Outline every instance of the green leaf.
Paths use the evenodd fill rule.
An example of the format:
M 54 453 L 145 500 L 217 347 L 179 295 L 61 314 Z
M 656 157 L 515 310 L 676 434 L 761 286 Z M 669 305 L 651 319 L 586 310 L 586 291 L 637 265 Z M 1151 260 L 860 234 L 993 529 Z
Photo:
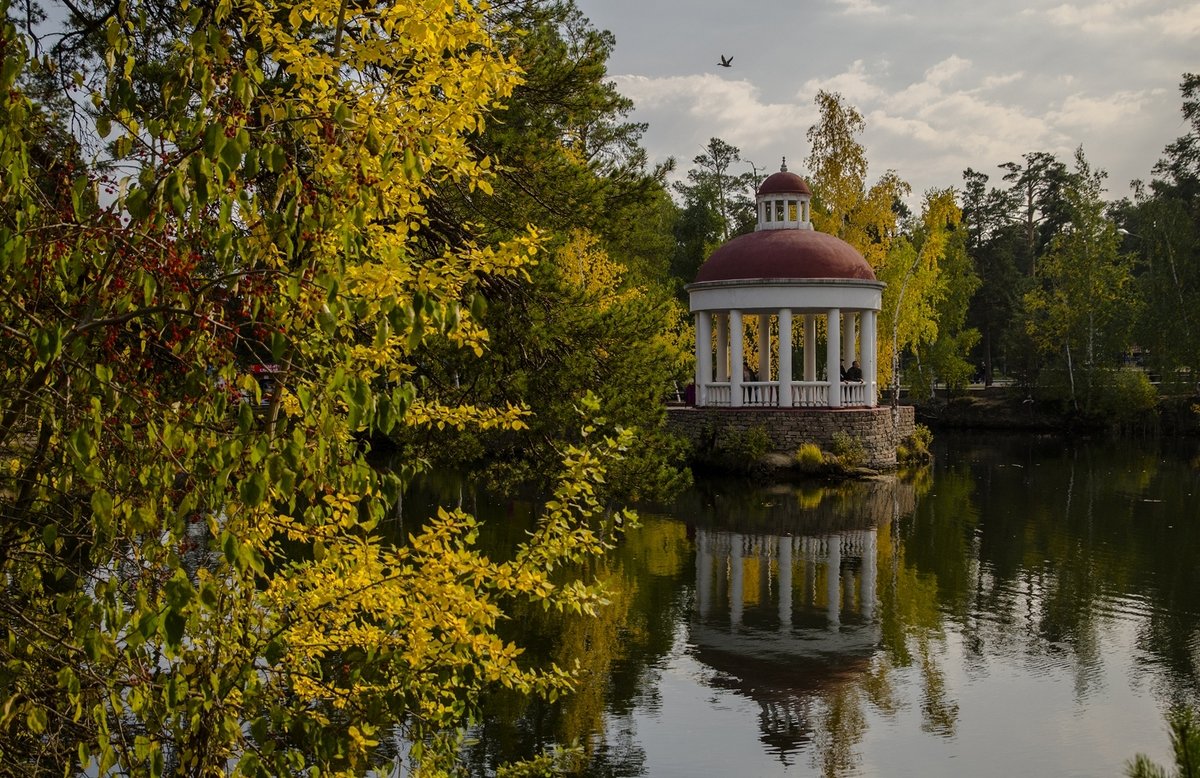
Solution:
M 487 301 L 483 294 L 475 293 L 472 298 L 470 307 L 471 317 L 477 321 L 481 321 L 485 315 L 487 310 Z
M 189 605 L 197 594 L 189 581 L 185 570 L 177 570 L 174 576 L 165 584 L 164 591 L 167 604 L 181 611 Z
M 199 594 L 200 601 L 204 606 L 215 610 L 219 603 L 219 595 L 216 587 L 210 582 L 205 582 L 201 587 Z
M 242 152 L 238 149 L 234 143 L 226 143 L 221 150 L 220 155 L 221 159 L 229 169 L 231 171 L 237 170 L 242 165 Z
M 43 707 L 33 704 L 29 709 L 26 716 L 26 722 L 30 732 L 36 735 L 42 734 L 46 729 L 48 722 L 47 713 Z
M 223 533 L 222 542 L 222 546 L 223 554 L 227 563 L 233 565 L 237 557 L 239 544 L 236 537 L 231 533 L 227 531 Z
M 225 145 L 226 139 L 224 126 L 218 123 L 214 123 L 208 125 L 205 129 L 203 144 L 204 151 L 210 157 L 215 157 Z
M 75 457 L 82 463 L 88 463 L 95 455 L 96 451 L 94 443 L 90 435 L 85 427 L 79 427 L 72 433 L 67 438 L 68 445 Z
M 374 341 L 375 347 L 379 349 L 386 347 L 391 331 L 387 318 L 381 318 L 377 326 Z
M 277 638 L 268 643 L 264 653 L 264 657 L 271 666 L 277 664 L 286 652 L 286 648 L 281 639 Z
M 243 175 L 247 178 L 253 178 L 258 175 L 260 166 L 260 158 L 259 151 L 252 147 L 245 152 L 243 167 Z
M 168 645 L 173 648 L 178 648 L 181 644 L 183 635 L 186 627 L 186 617 L 181 613 L 174 609 L 169 609 L 166 613 L 162 623 L 162 634 Z
M 282 362 L 288 346 L 288 339 L 282 332 L 272 332 L 270 340 L 272 359 L 277 363 Z
M 249 401 L 240 403 L 238 413 L 238 428 L 240 432 L 244 434 L 249 432 L 254 427 L 254 418 L 252 409 Z
M 267 488 L 266 480 L 261 472 L 256 472 L 241 482 L 239 492 L 243 503 L 251 507 L 257 506 L 262 503 L 266 496 Z
M 62 344 L 62 331 L 57 325 L 37 330 L 34 337 L 34 344 L 39 364 L 46 364 L 58 357 L 61 352 Z

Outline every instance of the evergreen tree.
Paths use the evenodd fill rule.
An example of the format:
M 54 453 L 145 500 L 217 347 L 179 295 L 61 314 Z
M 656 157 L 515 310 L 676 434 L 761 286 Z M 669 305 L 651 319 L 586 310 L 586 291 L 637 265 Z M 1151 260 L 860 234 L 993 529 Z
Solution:
M 963 173 L 964 182 L 961 197 L 965 235 L 965 249 L 974 266 L 974 274 L 979 278 L 979 289 L 971 298 L 966 322 L 980 333 L 978 349 L 982 378 L 986 386 L 992 383 L 997 361 L 1012 330 L 1026 282 L 1017 268 L 1017 258 L 1021 251 L 1021 233 L 1015 217 L 1016 205 L 1010 191 L 988 186 L 988 176 L 968 168 Z
M 1036 274 L 1038 260 L 1052 239 L 1069 219 L 1065 195 L 1071 176 L 1065 164 L 1047 152 L 1031 152 L 1023 155 L 1023 163 L 1009 162 L 1000 165 L 1006 172 L 1002 178 L 1011 184 L 1010 194 L 1020 211 L 1025 240 L 1020 262 L 1021 269 L 1030 277 Z
M 1139 290 L 1144 303 L 1136 331 L 1137 342 L 1143 350 L 1147 363 L 1170 384 L 1180 377 L 1200 375 L 1200 272 L 1200 103 L 1200 76 L 1185 73 L 1181 86 L 1184 119 L 1192 126 L 1190 132 L 1168 145 L 1163 158 L 1154 167 L 1155 176 L 1148 188 L 1137 182 L 1133 203 L 1125 201 L 1117 206 L 1116 215 L 1125 236 L 1125 247 L 1137 254 Z
M 755 193 L 758 183 L 754 172 L 736 172 L 741 159 L 740 150 L 719 138 L 711 138 L 701 154 L 695 156 L 692 161 L 694 166 L 687 172 L 687 182 L 675 182 L 674 189 L 684 200 L 684 210 L 695 207 L 706 208 L 717 217 L 719 242 L 724 242 L 733 236 L 750 230 L 755 223 Z M 696 219 L 694 223 L 703 224 L 706 219 Z
M 480 315 L 489 332 L 488 361 L 433 343 L 418 368 L 418 376 L 449 403 L 466 401 L 525 407 L 531 411 L 526 429 L 463 434 L 458 446 L 438 448 L 439 463 L 487 467 L 498 479 L 544 481 L 557 454 L 554 442 L 577 415 L 576 406 L 588 391 L 595 393 L 608 420 L 639 431 L 638 455 L 621 466 L 639 473 L 611 477 L 610 486 L 625 485 L 642 496 L 664 496 L 686 480 L 678 445 L 665 431 L 665 399 L 681 386 L 690 370 L 686 314 L 679 306 L 669 271 L 674 248 L 671 230 L 678 212 L 663 183 L 669 165 L 648 169 L 639 140 L 645 126 L 624 120 L 632 105 L 607 80 L 607 60 L 615 41 L 610 33 L 596 30 L 572 3 L 554 0 L 501 6 L 502 18 L 512 25 L 499 42 L 526 71 L 505 108 L 472 139 L 498 169 L 490 197 L 482 197 L 449 182 L 436 193 L 438 239 L 454 246 L 461 224 L 471 224 L 498 239 L 522 233 L 530 222 L 542 229 L 546 251 L 519 276 L 484 275 Z

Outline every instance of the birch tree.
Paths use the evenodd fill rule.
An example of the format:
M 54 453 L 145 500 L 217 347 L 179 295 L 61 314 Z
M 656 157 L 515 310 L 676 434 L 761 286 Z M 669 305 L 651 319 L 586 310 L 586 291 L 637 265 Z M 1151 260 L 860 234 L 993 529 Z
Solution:
M 1076 151 L 1072 185 L 1064 192 L 1071 220 L 1053 240 L 1038 270 L 1039 285 L 1025 296 L 1027 331 L 1045 355 L 1058 357 L 1058 365 L 1066 376 L 1066 400 L 1076 409 L 1090 410 L 1105 368 L 1113 367 L 1128 340 L 1134 311 L 1131 257 L 1120 254 L 1117 227 L 1108 217 L 1102 195 L 1105 172 L 1092 169 L 1081 148 Z

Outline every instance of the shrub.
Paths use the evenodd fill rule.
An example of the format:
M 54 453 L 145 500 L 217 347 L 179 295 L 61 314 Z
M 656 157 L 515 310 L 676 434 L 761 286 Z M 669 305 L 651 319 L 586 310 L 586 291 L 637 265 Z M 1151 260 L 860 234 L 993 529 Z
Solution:
M 733 473 L 754 473 L 763 467 L 764 456 L 771 450 L 771 439 L 765 428 L 759 425 L 743 430 L 730 427 L 713 428 L 707 429 L 694 453 L 694 460 L 697 464 L 710 466 Z
M 839 430 L 832 435 L 832 451 L 841 467 L 847 470 L 851 470 L 863 466 L 867 459 L 865 449 L 861 441 L 853 436 Z
M 818 445 L 808 442 L 801 445 L 796 451 L 793 457 L 793 461 L 799 470 L 806 473 L 814 473 L 820 471 L 825 465 L 825 457 Z
M 1116 425 L 1128 424 L 1144 418 L 1155 409 L 1159 393 L 1144 371 L 1133 369 L 1117 369 L 1097 368 L 1090 377 L 1083 369 L 1076 371 L 1074 388 L 1075 404 L 1071 400 L 1071 385 L 1067 371 L 1060 368 L 1054 368 L 1041 371 L 1036 394 L 1038 400 L 1056 403 L 1064 411 L 1074 411 L 1076 403 L 1082 419 Z
M 916 424 L 913 433 L 902 441 L 897 447 L 897 462 L 902 465 L 923 464 L 932 460 L 932 454 L 929 447 L 932 441 L 932 431 L 924 425 Z
M 1093 390 L 1089 410 L 1093 415 L 1116 424 L 1120 424 L 1138 420 L 1154 410 L 1158 399 L 1158 393 L 1146 373 L 1140 370 L 1122 370 L 1105 371 L 1099 376 Z

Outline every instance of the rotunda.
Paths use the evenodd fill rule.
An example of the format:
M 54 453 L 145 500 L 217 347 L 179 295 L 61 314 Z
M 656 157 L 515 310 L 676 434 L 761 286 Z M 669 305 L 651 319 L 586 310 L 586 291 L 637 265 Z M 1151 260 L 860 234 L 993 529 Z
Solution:
M 875 407 L 877 403 L 876 327 L 884 287 L 864 258 L 844 240 L 813 230 L 810 217 L 811 191 L 801 177 L 787 170 L 786 164 L 762 182 L 756 193 L 757 219 L 755 231 L 729 240 L 710 255 L 687 290 L 695 320 L 696 406 L 811 408 Z M 757 319 L 758 364 L 750 365 L 745 356 L 746 316 Z M 819 373 L 818 322 L 825 319 L 824 369 Z M 799 366 L 793 367 L 794 329 L 799 329 Z

